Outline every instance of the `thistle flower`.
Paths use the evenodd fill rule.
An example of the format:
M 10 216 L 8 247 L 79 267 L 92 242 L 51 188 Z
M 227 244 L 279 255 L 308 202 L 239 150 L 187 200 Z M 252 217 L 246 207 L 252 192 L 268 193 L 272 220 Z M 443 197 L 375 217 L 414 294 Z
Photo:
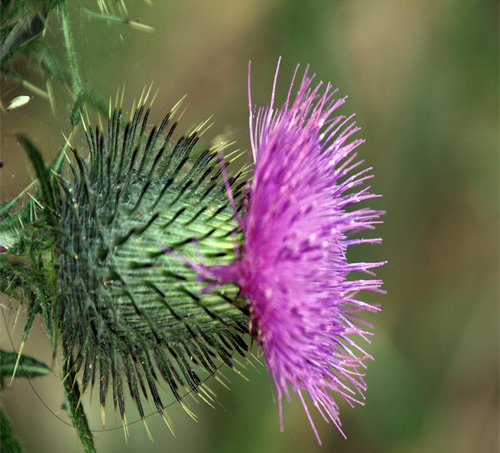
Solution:
M 369 333 L 356 313 L 362 310 L 375 311 L 379 309 L 358 299 L 358 293 L 363 290 L 380 291 L 381 280 L 349 278 L 350 273 L 360 271 L 371 274 L 369 270 L 384 263 L 349 262 L 347 258 L 348 247 L 363 243 L 380 243 L 381 239 L 351 238 L 355 234 L 374 227 L 383 212 L 366 208 L 347 209 L 351 205 L 375 197 L 363 183 L 371 177 L 369 168 L 358 170 L 363 160 L 357 160 L 355 150 L 364 140 L 349 140 L 359 129 L 351 119 L 334 115 L 345 99 L 334 99 L 335 92 L 329 83 L 324 89 L 322 82 L 313 87 L 314 76 L 308 77 L 306 68 L 295 101 L 291 100 L 293 79 L 286 102 L 276 111 L 273 106 L 278 70 L 275 77 L 270 107 L 252 109 L 249 74 L 250 129 L 252 151 L 255 162 L 253 181 L 248 191 L 246 208 L 239 213 L 238 220 L 243 233 L 243 244 L 236 252 L 237 259 L 228 264 L 197 267 L 201 279 L 211 279 L 205 290 L 234 281 L 249 304 L 252 333 L 263 352 L 267 366 L 276 384 L 282 429 L 282 396 L 290 397 L 290 389 L 299 396 L 315 433 L 321 443 L 302 393 L 306 391 L 325 420 L 331 419 L 341 432 L 338 407 L 330 391 L 338 393 L 352 406 L 366 388 L 363 378 L 364 360 L 371 358 L 351 337 L 356 335 L 366 340 Z

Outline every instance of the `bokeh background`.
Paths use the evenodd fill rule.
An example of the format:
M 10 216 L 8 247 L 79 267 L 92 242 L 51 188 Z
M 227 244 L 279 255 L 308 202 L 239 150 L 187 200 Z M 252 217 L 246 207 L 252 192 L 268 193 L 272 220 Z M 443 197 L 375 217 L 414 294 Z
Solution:
M 382 304 L 383 311 L 368 318 L 375 324 L 375 337 L 366 350 L 376 358 L 367 369 L 367 404 L 353 409 L 340 400 L 341 417 L 347 440 L 313 413 L 324 446 L 319 447 L 298 399 L 284 404 L 285 430 L 280 434 L 278 408 L 272 401 L 270 379 L 263 365 L 245 370 L 249 383 L 227 369 L 231 392 L 214 381 L 211 385 L 218 395 L 215 410 L 204 404 L 196 405 L 197 424 L 176 403 L 169 409 L 175 428 L 174 438 L 158 416 L 147 419 L 155 443 L 151 443 L 141 422 L 131 425 L 128 445 L 121 430 L 95 433 L 100 452 L 449 452 L 498 452 L 499 284 L 498 2 L 468 0 L 374 1 L 228 0 L 156 0 L 152 5 L 136 0 L 127 2 L 130 17 L 156 29 L 150 34 L 85 18 L 76 8 L 71 10 L 80 67 L 85 81 L 105 100 L 115 96 L 118 86 L 126 85 L 125 108 L 151 81 L 160 90 L 152 117 L 156 120 L 186 93 L 184 130 L 211 116 L 215 123 L 205 136 L 207 142 L 221 134 L 237 141 L 240 149 L 248 149 L 247 64 L 252 59 L 252 89 L 254 103 L 268 104 L 278 56 L 283 57 L 278 84 L 278 99 L 284 100 L 295 64 L 310 65 L 318 80 L 331 81 L 349 100 L 340 113 L 355 113 L 366 142 L 358 151 L 374 170 L 373 191 L 384 196 L 370 202 L 371 207 L 388 211 L 376 233 L 384 238 L 383 246 L 369 246 L 356 252 L 362 260 L 389 261 L 377 274 L 384 279 L 387 295 L 365 295 L 370 302 Z M 22 190 L 33 176 L 29 162 L 14 137 L 14 131 L 28 132 L 49 159 L 57 153 L 70 131 L 68 116 L 70 97 L 56 86 L 57 110 L 53 115 L 49 103 L 35 96 L 27 106 L 2 115 L 2 162 L 0 196 L 2 201 Z M 64 396 L 57 375 L 28 382 L 19 379 L 2 394 L 3 404 L 28 452 L 81 452 L 75 432 L 49 412 L 41 400 L 66 421 L 60 405 Z M 50 363 L 49 346 L 41 325 L 36 327 L 24 351 Z M 54 17 L 49 21 L 46 39 L 62 49 L 60 23 Z M 19 347 L 23 312 L 15 329 L 13 325 L 17 311 L 6 317 L 15 349 Z M 99 428 L 99 407 L 96 400 L 85 406 L 93 427 Z M 2 103 L 25 91 L 3 82 Z M 3 319 L 0 323 L 2 348 L 12 348 Z M 19 63 L 20 69 L 34 82 L 44 83 L 40 75 Z M 135 409 L 129 404 L 128 421 L 136 419 Z M 85 2 L 96 10 L 97 0 Z

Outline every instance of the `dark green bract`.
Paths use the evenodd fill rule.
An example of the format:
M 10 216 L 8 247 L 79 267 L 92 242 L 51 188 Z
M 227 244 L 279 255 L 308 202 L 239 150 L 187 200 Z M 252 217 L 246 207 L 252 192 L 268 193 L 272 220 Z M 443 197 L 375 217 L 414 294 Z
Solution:
M 234 259 L 234 247 L 239 237 L 233 211 L 228 201 L 217 150 L 205 150 L 195 159 L 189 158 L 199 137 L 199 130 L 173 141 L 172 136 L 177 124 L 169 113 L 158 127 L 148 131 L 149 109 L 140 106 L 123 129 L 121 109 L 111 112 L 106 135 L 98 128 L 85 127 L 90 156 L 85 159 L 74 148 L 63 152 L 52 169 L 46 166 L 34 145 L 26 137 L 20 137 L 37 171 L 39 187 L 36 197 L 15 216 L 9 213 L 11 206 L 6 204 L 0 208 L 0 234 L 11 241 L 0 255 L 0 289 L 29 303 L 25 339 L 37 313 L 43 315 L 54 349 L 62 345 L 64 376 L 77 376 L 81 392 L 95 385 L 100 388 L 100 402 L 104 406 L 109 389 L 123 420 L 125 412 L 125 392 L 130 393 L 144 419 L 141 398 L 152 398 L 158 411 L 163 415 L 165 407 L 159 395 L 158 382 L 165 381 L 177 399 L 181 399 L 181 387 L 197 392 L 202 382 L 198 370 L 214 374 L 223 362 L 232 367 L 232 355 L 237 352 L 246 357 L 247 346 L 244 338 L 248 331 L 248 316 L 236 286 L 227 285 L 206 293 L 200 291 L 203 287 L 189 263 L 224 264 Z M 241 205 L 241 190 L 244 186 L 237 176 L 229 179 L 237 206 Z M 62 170 L 62 161 L 72 154 L 70 170 Z

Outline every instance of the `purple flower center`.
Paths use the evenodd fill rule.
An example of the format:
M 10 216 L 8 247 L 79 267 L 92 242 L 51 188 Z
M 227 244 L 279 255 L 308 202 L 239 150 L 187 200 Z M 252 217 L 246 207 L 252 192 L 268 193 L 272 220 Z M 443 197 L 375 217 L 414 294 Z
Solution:
M 282 394 L 290 399 L 289 387 L 300 397 L 319 442 L 319 437 L 301 392 L 305 390 L 325 420 L 332 420 L 340 430 L 338 407 L 330 391 L 337 392 L 351 404 L 358 401 L 356 393 L 362 398 L 366 387 L 359 367 L 365 367 L 363 361 L 371 357 L 354 342 L 352 335 L 358 335 L 367 341 L 368 332 L 360 327 L 359 311 L 379 309 L 357 299 L 361 290 L 381 291 L 381 280 L 347 278 L 352 271 L 366 272 L 385 263 L 349 263 L 346 257 L 348 246 L 364 243 L 380 243 L 381 239 L 357 239 L 350 236 L 374 227 L 383 212 L 364 208 L 353 209 L 352 205 L 374 197 L 363 184 L 368 179 L 371 168 L 353 171 L 364 161 L 356 161 L 355 148 L 362 143 L 360 139 L 349 141 L 358 130 L 351 118 L 333 115 L 346 99 L 335 100 L 330 83 L 322 91 L 322 82 L 312 88 L 313 77 L 309 78 L 306 69 L 295 100 L 291 103 L 292 82 L 287 100 L 280 109 L 274 110 L 275 78 L 270 107 L 253 109 L 250 102 L 250 133 L 255 164 L 253 181 L 249 191 L 249 201 L 239 220 L 243 235 L 243 244 L 234 262 L 223 266 L 203 267 L 199 277 L 212 279 L 211 285 L 235 282 L 249 303 L 253 333 L 264 353 L 267 366 L 275 381 L 281 413 Z

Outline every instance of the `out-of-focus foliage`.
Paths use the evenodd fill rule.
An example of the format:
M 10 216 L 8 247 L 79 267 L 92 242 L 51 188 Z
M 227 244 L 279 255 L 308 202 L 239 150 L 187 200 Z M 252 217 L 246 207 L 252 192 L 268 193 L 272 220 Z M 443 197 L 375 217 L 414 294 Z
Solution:
M 19 357 L 17 354 L 0 350 L 0 389 L 3 389 L 5 385 L 5 380 L 16 376 L 31 379 L 39 376 L 43 376 L 49 374 L 51 370 L 47 365 L 32 357 L 23 356 Z
M 6 380 L 16 376 L 31 379 L 40 376 L 47 375 L 51 370 L 47 365 L 32 357 L 20 356 L 16 353 L 4 351 L 0 349 L 0 392 L 4 388 Z M 16 453 L 23 451 L 22 445 L 13 432 L 8 418 L 0 406 L 0 451 Z
M 53 111 L 55 110 L 55 101 L 52 80 L 59 82 L 72 96 L 71 124 L 76 125 L 80 120 L 80 115 L 83 105 L 88 104 L 106 113 L 106 105 L 95 94 L 91 86 L 81 80 L 78 62 L 77 51 L 73 42 L 72 33 L 68 9 L 72 8 L 79 21 L 82 15 L 94 20 L 133 26 L 150 32 L 152 28 L 124 18 L 127 13 L 125 1 L 109 2 L 98 0 L 98 10 L 88 7 L 82 1 L 72 2 L 65 0 L 5 0 L 0 5 L 0 71 L 5 81 L 20 86 L 34 94 L 50 101 Z M 44 80 L 45 89 L 30 80 L 33 76 L 32 71 L 40 73 Z M 50 33 L 49 18 L 52 24 L 57 23 L 53 28 L 55 40 L 51 40 L 46 36 Z M 57 50 L 59 42 L 64 43 L 65 53 L 59 55 Z M 25 64 L 20 63 L 24 60 Z

